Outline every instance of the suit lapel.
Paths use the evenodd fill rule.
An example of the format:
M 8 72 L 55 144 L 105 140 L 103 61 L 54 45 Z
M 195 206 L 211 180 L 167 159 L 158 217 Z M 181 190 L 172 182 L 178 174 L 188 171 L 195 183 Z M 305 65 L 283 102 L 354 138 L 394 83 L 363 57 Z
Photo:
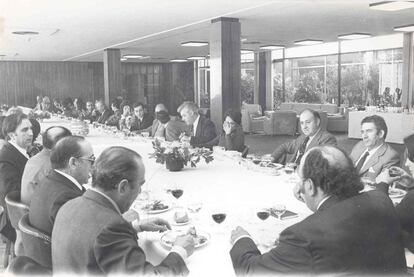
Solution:
M 25 156 L 17 149 L 11 144 L 8 142 L 2 147 L 8 147 L 9 151 L 13 154 L 14 154 L 14 157 L 16 157 L 18 163 L 21 164 L 25 164 L 27 161 L 28 160 L 26 156 Z
M 381 156 L 386 152 L 387 147 L 388 146 L 384 143 L 368 160 L 365 164 L 361 169 L 360 174 L 364 174 L 367 170 L 376 164 L 377 164 Z
M 312 147 L 319 146 L 319 141 L 321 137 L 322 130 L 320 128 L 319 130 L 309 144 L 306 149 L 306 151 L 312 148 Z
M 51 170 L 49 177 L 51 179 L 53 179 L 64 185 L 70 189 L 77 192 L 82 192 L 77 186 L 76 184 L 75 184 L 70 180 L 64 176 L 60 174 L 54 170 Z

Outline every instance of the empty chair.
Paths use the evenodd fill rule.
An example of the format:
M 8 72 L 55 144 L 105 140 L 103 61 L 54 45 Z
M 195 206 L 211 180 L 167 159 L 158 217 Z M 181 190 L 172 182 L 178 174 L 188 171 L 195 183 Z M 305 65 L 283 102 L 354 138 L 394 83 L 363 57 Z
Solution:
M 21 232 L 24 249 L 25 256 L 30 258 L 40 265 L 46 268 L 52 268 L 51 251 L 51 238 L 47 235 L 30 225 L 28 214 L 26 214 L 20 219 L 19 224 L 19 228 Z

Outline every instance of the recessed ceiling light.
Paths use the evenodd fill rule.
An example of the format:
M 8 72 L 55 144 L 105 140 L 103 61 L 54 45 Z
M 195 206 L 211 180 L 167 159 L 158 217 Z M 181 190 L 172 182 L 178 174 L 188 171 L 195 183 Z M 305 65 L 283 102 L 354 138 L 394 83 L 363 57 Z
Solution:
M 248 42 L 244 42 L 244 44 L 254 45 L 261 44 L 261 42 L 257 41 L 246 41 Z
M 338 35 L 338 39 L 345 39 L 350 40 L 366 38 L 370 37 L 373 35 L 366 33 L 352 33 L 348 34 Z
M 284 47 L 285 46 L 277 45 L 263 45 L 265 46 L 261 46 L 260 49 L 265 50 L 270 50 L 283 49 Z
M 187 42 L 183 42 L 182 41 L 181 46 L 192 47 L 199 47 L 208 45 L 208 42 L 198 41 L 189 41 Z
M 203 60 L 207 58 L 200 56 L 190 56 L 192 57 L 188 57 L 187 60 Z
M 40 32 L 30 31 L 16 31 L 12 32 L 12 34 L 21 35 L 38 35 L 39 33 Z
M 409 24 L 411 25 L 406 25 L 402 26 L 394 27 L 394 31 L 407 32 L 414 32 L 414 24 Z
M 249 50 L 243 50 L 242 48 L 241 53 L 242 54 L 249 54 L 254 52 L 255 51 Z
M 119 61 L 127 61 L 127 58 L 123 57 L 119 59 L 121 60 Z
M 322 40 L 308 39 L 304 39 L 306 40 L 295 41 L 294 44 L 297 45 L 312 45 L 324 43 L 323 42 Z
M 241 38 L 240 41 L 243 42 L 247 41 L 247 38 Z
M 143 57 L 142 55 L 134 54 L 125 54 L 127 55 L 123 55 L 123 58 L 129 59 L 127 58 L 136 59 L 143 58 Z
M 382 2 L 378 2 L 369 4 L 369 8 L 377 10 L 386 11 L 396 11 L 405 9 L 414 8 L 414 2 L 412 1 L 380 1 Z
M 171 59 L 170 62 L 189 62 L 187 60 L 183 59 Z

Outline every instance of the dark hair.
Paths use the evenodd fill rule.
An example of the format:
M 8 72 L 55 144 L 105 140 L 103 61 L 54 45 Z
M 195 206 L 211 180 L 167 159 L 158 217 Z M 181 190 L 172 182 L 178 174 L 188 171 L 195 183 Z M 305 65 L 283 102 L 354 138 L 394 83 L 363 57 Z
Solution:
M 78 157 L 82 156 L 82 151 L 81 142 L 85 141 L 84 137 L 78 136 L 68 136 L 58 141 L 53 149 L 52 148 L 50 159 L 53 169 L 62 169 L 67 167 L 70 157 Z
M 407 151 L 407 158 L 412 162 L 414 162 L 414 134 L 413 134 L 404 138 L 404 143 L 406 147 Z
M 113 101 L 112 99 L 111 106 L 113 106 L 118 109 L 120 109 L 120 103 L 119 99 L 114 99 Z
M 373 115 L 371 116 L 366 117 L 361 121 L 361 125 L 365 123 L 374 123 L 374 124 L 378 130 L 378 132 L 381 130 L 385 131 L 384 132 L 383 140 L 384 138 L 384 141 L 387 135 L 387 130 L 388 132 L 387 126 L 384 119 L 381 117 L 377 115 Z
M 30 120 L 32 127 L 32 131 L 33 135 L 32 142 L 34 142 L 37 138 L 41 130 L 41 127 L 38 121 L 34 118 L 30 118 L 29 120 Z
M 6 116 L 0 116 L 0 139 L 5 139 L 5 136 L 2 131 L 3 122 Z
M 360 178 L 353 164 L 351 159 L 347 156 L 345 152 L 338 148 L 331 146 L 324 146 L 322 147 L 315 147 L 309 151 L 304 162 L 302 169 L 303 178 L 312 180 L 313 184 L 329 195 L 334 195 L 341 199 L 345 199 L 356 195 L 364 188 L 360 181 Z
M 81 97 L 78 97 L 74 99 L 77 100 L 77 105 L 79 108 L 79 110 L 84 110 L 85 108 L 85 104 L 82 98 Z M 74 101 L 73 104 L 74 106 Z
M 229 116 L 233 121 L 239 125 L 241 125 L 241 120 L 242 116 L 240 111 L 236 111 L 231 109 L 228 109 L 225 113 L 225 117 Z
M 72 98 L 68 97 L 64 99 L 62 104 L 63 108 L 69 108 L 72 104 L 73 106 L 73 102 Z
M 126 178 L 131 184 L 138 178 L 137 174 L 139 167 L 137 160 L 141 160 L 141 156 L 134 151 L 124 147 L 114 146 L 115 147 L 110 147 L 104 150 L 95 162 L 92 174 L 92 187 L 97 187 L 107 191 L 116 189 L 116 184 Z
M 169 113 L 166 111 L 162 110 L 156 113 L 156 115 L 157 120 L 158 120 L 163 124 L 167 123 L 170 119 Z
M 135 103 L 133 106 L 134 110 L 136 107 L 142 106 L 142 108 L 144 108 L 144 104 L 141 102 L 137 102 L 139 103 Z
M 44 147 L 48 149 L 52 149 L 56 144 L 58 141 L 65 137 L 70 136 L 73 134 L 66 128 L 62 126 L 52 126 L 47 129 L 44 132 L 42 136 L 42 142 Z
M 5 138 L 5 139 L 9 139 L 9 138 L 8 134 L 16 131 L 17 127 L 21 124 L 23 119 L 28 119 L 28 117 L 26 114 L 20 113 L 17 113 L 9 115 L 4 119 L 2 126 L 2 133 Z

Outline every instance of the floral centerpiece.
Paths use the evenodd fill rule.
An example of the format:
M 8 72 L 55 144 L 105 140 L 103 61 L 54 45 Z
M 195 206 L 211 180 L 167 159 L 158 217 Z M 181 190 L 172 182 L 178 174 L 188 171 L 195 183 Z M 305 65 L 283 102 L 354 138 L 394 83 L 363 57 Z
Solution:
M 212 151 L 208 149 L 204 148 L 197 148 L 191 149 L 187 146 L 185 146 L 178 142 L 174 142 L 169 144 L 162 145 L 159 140 L 155 139 L 156 140 L 152 142 L 154 150 L 154 153 L 150 154 L 150 158 L 155 158 L 157 163 L 166 164 L 167 169 L 171 171 L 180 171 L 183 167 L 188 165 L 188 162 L 192 167 L 196 167 L 196 164 L 203 158 L 206 163 L 213 161 Z

